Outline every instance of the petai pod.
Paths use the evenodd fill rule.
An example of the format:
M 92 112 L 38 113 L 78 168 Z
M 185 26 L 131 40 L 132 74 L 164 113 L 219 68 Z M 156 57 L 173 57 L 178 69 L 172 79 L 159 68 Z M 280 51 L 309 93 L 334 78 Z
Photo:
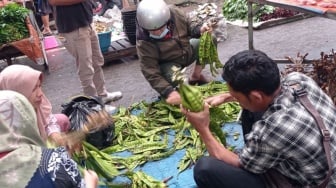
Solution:
M 181 97 L 181 102 L 183 106 L 184 107 L 193 112 L 199 112 L 203 110 L 204 106 L 204 102 L 202 94 L 198 89 L 197 87 L 189 85 L 187 85 L 183 83 L 181 83 L 179 88 L 179 92 Z

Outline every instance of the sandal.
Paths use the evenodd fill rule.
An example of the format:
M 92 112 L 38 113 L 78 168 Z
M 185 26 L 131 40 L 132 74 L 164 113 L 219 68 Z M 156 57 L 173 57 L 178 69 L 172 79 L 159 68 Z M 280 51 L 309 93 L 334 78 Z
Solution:
M 188 80 L 188 83 L 191 85 L 205 85 L 205 84 L 209 83 L 209 82 L 201 80 Z
M 50 36 L 54 34 L 50 31 L 44 31 L 42 32 L 43 36 Z
M 210 82 L 202 75 L 201 75 L 199 80 L 194 80 L 188 79 L 188 83 L 191 85 L 204 85 Z

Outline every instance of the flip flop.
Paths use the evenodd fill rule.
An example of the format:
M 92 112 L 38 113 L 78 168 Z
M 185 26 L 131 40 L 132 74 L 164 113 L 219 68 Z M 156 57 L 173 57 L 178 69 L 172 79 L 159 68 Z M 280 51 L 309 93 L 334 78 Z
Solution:
M 205 75 L 201 75 L 199 80 L 192 80 L 188 79 L 188 83 L 191 85 L 203 85 L 209 83 L 209 81 L 203 76 Z
M 201 80 L 188 80 L 188 83 L 191 85 L 204 85 L 210 82 L 207 81 Z
M 51 32 L 42 32 L 43 36 L 50 36 L 54 34 Z

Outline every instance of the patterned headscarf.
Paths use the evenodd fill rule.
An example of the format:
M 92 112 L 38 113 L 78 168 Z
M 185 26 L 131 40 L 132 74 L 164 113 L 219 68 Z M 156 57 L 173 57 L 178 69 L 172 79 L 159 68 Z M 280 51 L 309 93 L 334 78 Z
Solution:
M 41 159 L 42 151 L 41 147 L 45 146 L 37 127 L 36 114 L 30 102 L 22 95 L 16 92 L 4 90 L 0 92 L 0 154 L 7 154 L 0 158 L 0 183 L 1 187 L 25 187 L 28 183 L 37 169 Z
M 0 74 L 0 90 L 12 90 L 18 92 L 22 94 L 29 99 L 32 94 L 34 88 L 39 80 L 43 81 L 42 80 L 42 73 L 28 66 L 24 65 L 12 65 L 5 68 Z M 45 95 L 43 93 L 41 104 L 36 108 L 37 120 L 40 133 L 41 136 L 46 142 L 47 138 L 46 128 L 48 119 L 52 111 L 52 107 L 51 104 Z

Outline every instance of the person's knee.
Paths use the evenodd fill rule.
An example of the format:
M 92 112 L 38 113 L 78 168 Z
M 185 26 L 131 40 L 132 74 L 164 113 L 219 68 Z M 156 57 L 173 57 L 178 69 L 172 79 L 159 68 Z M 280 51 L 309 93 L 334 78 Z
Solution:
M 207 179 L 208 175 L 211 174 L 212 169 L 211 166 L 211 158 L 207 157 L 201 157 L 197 162 L 194 167 L 194 179 L 197 184 L 198 185 L 200 186 L 204 184 L 205 183 L 204 180 Z
M 205 172 L 209 170 L 209 161 L 207 157 L 203 157 L 199 159 L 196 164 L 194 168 L 194 174 L 204 173 Z
M 218 188 L 225 187 L 235 187 L 239 188 L 239 187 L 243 188 L 248 187 L 264 187 L 263 183 L 259 176 L 243 169 L 235 167 L 222 161 L 212 157 L 203 157 L 198 160 L 194 168 L 194 179 L 196 183 L 199 187 L 211 187 L 215 188 L 220 187 Z

